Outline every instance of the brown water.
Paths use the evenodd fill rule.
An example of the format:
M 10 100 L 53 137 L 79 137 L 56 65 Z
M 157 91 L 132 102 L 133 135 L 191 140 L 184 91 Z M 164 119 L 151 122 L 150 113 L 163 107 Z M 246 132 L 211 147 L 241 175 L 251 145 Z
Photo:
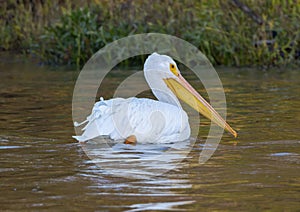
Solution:
M 192 211 L 219 210 L 255 211 L 260 210 L 296 211 L 300 209 L 300 91 L 300 70 L 271 71 L 226 69 L 218 71 L 226 92 L 229 122 L 239 131 L 238 143 L 228 134 L 224 134 L 222 141 L 213 157 L 203 165 L 198 164 L 199 153 L 202 149 L 201 141 L 205 138 L 205 133 L 198 138 L 189 156 L 176 168 L 160 176 L 141 175 L 138 179 L 118 177 L 97 166 L 85 153 L 80 145 L 71 138 L 74 133 L 71 114 L 71 104 L 73 88 L 78 73 L 71 70 L 43 67 L 27 63 L 2 61 L 0 68 L 0 186 L 0 210 L 14 210 L 89 211 L 96 211 L 188 210 Z M 150 162 L 147 166 L 150 170 L 156 165 Z M 131 155 L 141 154 L 133 151 L 128 148 Z M 157 151 L 165 151 L 159 145 Z M 172 159 L 164 163 L 172 165 Z M 204 132 L 207 127 L 204 122 Z

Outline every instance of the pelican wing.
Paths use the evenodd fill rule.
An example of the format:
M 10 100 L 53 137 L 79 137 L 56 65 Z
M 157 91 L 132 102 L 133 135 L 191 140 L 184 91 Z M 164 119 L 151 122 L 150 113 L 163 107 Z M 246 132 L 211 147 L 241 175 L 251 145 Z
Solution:
M 161 143 L 177 141 L 188 139 L 190 135 L 190 131 L 187 114 L 180 108 L 172 105 L 154 100 L 141 98 L 134 98 L 127 98 L 129 99 L 117 98 L 98 102 L 95 104 L 91 115 L 87 117 L 87 124 L 83 129 L 84 133 L 80 136 L 74 136 L 75 139 L 82 142 L 101 136 L 108 136 L 114 140 L 123 140 L 132 135 L 136 136 L 138 142 L 144 143 L 147 142 L 154 142 Z

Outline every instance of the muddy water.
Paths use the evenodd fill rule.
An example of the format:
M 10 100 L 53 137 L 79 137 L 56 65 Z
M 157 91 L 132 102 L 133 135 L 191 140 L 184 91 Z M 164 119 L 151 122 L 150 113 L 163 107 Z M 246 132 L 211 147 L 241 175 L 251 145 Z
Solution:
M 177 166 L 159 176 L 153 176 L 137 172 L 138 178 L 118 177 L 97 164 L 86 155 L 82 147 L 71 138 L 74 133 L 72 122 L 71 106 L 73 87 L 78 73 L 68 69 L 43 67 L 18 61 L 9 62 L 2 60 L 0 67 L 0 189 L 0 210 L 56 210 L 72 211 L 95 210 L 101 211 L 186 210 L 270 210 L 296 210 L 300 208 L 300 124 L 300 70 L 271 71 L 267 72 L 257 70 L 217 69 L 226 91 L 229 121 L 239 132 L 239 138 L 235 141 L 229 134 L 225 134 L 214 156 L 204 165 L 198 165 L 199 152 L 203 149 L 202 141 L 206 138 L 205 131 L 209 122 L 204 122 L 202 127 L 203 131 L 197 139 L 189 155 Z M 167 147 L 153 146 L 145 152 L 140 146 L 127 148 L 115 146 L 120 157 L 125 160 L 165 151 Z M 155 169 L 158 165 L 153 163 L 144 163 L 148 170 Z M 172 166 L 175 160 L 171 157 L 161 163 Z M 110 81 L 116 80 L 119 75 L 114 75 Z M 172 155 L 181 155 L 179 151 Z M 191 82 L 193 77 L 188 77 Z

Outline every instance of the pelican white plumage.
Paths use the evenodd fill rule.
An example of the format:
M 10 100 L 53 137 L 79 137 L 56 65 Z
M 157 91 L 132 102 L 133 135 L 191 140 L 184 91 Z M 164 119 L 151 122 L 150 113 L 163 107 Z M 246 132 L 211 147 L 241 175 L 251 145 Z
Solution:
M 79 141 L 82 142 L 101 136 L 107 136 L 111 139 L 116 140 L 125 140 L 126 143 L 133 143 L 137 142 L 142 143 L 150 142 L 163 143 L 187 140 L 190 136 L 190 128 L 187 114 L 182 108 L 177 97 L 184 101 L 203 115 L 230 132 L 236 137 L 238 135 L 200 94 L 183 78 L 174 60 L 170 56 L 153 53 L 147 59 L 144 65 L 144 74 L 145 78 L 157 100 L 131 97 L 127 99 L 121 98 L 116 98 L 108 100 L 101 100 L 94 105 L 91 115 L 82 123 L 73 123 L 76 126 L 87 123 L 83 129 L 84 133 L 80 136 L 72 136 Z

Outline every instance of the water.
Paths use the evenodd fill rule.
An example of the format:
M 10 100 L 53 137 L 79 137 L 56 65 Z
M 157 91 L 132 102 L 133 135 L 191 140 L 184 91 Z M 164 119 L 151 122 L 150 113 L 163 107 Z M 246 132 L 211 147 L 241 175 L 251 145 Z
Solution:
M 202 149 L 209 122 L 204 120 L 200 135 L 188 156 L 179 165 L 172 167 L 185 149 L 189 144 L 177 148 L 165 146 L 124 146 L 120 144 L 111 144 L 117 152 L 106 156 L 109 163 L 113 156 L 129 166 L 115 167 L 113 175 L 107 170 L 112 163 L 101 164 L 102 168 L 85 154 L 84 149 L 93 147 L 93 143 L 82 146 L 74 141 L 71 137 L 74 133 L 71 114 L 71 104 L 73 88 L 78 73 L 71 70 L 43 67 L 17 61 L 8 62 L 3 60 L 0 66 L 1 87 L 0 92 L 0 192 L 0 210 L 24 210 L 105 211 L 181 210 L 199 211 L 210 210 L 279 210 L 295 211 L 300 209 L 300 174 L 299 170 L 300 156 L 300 70 L 273 71 L 225 69 L 218 70 L 226 92 L 229 122 L 239 133 L 239 138 L 236 140 L 226 133 L 213 157 L 203 165 L 198 164 L 199 153 Z M 139 172 L 137 167 L 130 166 L 130 160 L 138 157 L 142 158 L 164 152 L 171 156 L 157 163 L 153 162 L 141 164 L 148 169 L 148 173 Z M 170 172 L 165 172 L 160 176 L 151 176 L 151 170 L 163 169 L 167 166 L 172 168 Z M 136 171 L 137 178 L 118 177 L 118 173 L 123 173 Z M 98 145 L 94 150 L 95 155 L 101 155 L 101 149 Z M 116 82 L 119 75 L 113 75 L 110 82 Z M 107 94 L 112 90 L 108 87 Z

